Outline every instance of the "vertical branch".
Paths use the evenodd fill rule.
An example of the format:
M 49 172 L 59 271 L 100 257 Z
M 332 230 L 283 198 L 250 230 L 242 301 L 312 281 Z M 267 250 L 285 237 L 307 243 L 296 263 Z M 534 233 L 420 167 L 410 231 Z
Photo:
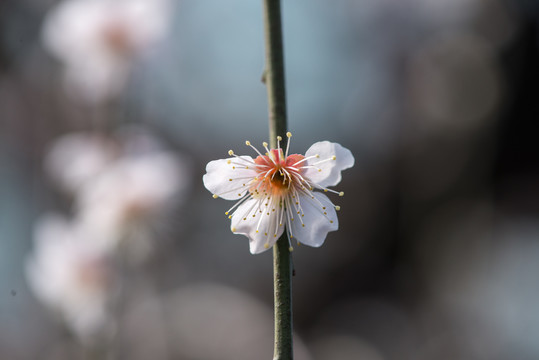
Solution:
M 277 148 L 276 137 L 280 136 L 284 138 L 287 130 L 286 103 L 284 63 L 282 34 L 281 15 L 280 0 L 263 0 L 264 4 L 264 16 L 265 46 L 266 50 L 264 79 L 266 84 L 268 96 L 270 147 Z
M 285 79 L 280 0 L 263 0 L 266 59 L 263 81 L 266 83 L 268 96 L 270 147 L 277 148 L 277 135 L 285 139 L 287 129 Z M 285 231 L 273 248 L 274 284 L 274 320 L 275 324 L 274 353 L 274 360 L 293 360 L 292 317 L 291 274 L 291 260 L 286 232 Z

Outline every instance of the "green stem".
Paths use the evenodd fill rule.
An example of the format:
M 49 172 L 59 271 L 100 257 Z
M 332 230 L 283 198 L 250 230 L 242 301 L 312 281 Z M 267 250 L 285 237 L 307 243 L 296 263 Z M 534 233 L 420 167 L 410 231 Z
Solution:
M 272 148 L 276 148 L 277 144 L 276 138 L 279 136 L 286 140 L 287 123 L 286 108 L 285 81 L 283 51 L 282 31 L 281 22 L 280 0 L 263 0 L 264 4 L 264 21 L 265 37 L 266 59 L 264 79 L 266 84 L 268 96 L 270 144 Z
M 263 0 L 264 10 L 264 21 L 266 56 L 266 62 L 263 80 L 266 84 L 268 96 L 270 147 L 277 148 L 277 135 L 286 140 L 287 122 L 284 64 L 280 0 Z M 274 350 L 274 360 L 293 360 L 292 315 L 291 276 L 291 259 L 288 240 L 285 232 L 273 247 L 274 285 L 274 315 L 275 327 Z

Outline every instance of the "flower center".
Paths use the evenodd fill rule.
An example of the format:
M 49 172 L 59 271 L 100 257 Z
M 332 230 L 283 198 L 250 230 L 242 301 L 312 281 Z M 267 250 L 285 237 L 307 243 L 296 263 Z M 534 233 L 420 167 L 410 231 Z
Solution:
M 128 55 L 133 51 L 133 46 L 131 37 L 125 25 L 118 21 L 116 22 L 111 22 L 105 26 L 102 30 L 102 35 L 104 42 L 110 51 L 119 56 Z
M 286 196 L 290 190 L 296 186 L 301 184 L 301 174 L 302 170 L 294 166 L 299 162 L 303 160 L 304 156 L 297 154 L 290 155 L 285 159 L 282 149 L 271 149 L 267 155 L 258 156 L 255 161 L 258 174 L 250 189 L 253 196 L 259 195 L 282 196 Z

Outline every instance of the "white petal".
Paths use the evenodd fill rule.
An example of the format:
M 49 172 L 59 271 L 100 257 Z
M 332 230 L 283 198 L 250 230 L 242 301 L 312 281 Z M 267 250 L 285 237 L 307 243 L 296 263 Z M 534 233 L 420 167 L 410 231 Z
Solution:
M 262 200 L 255 199 L 251 199 L 240 205 L 232 217 L 231 226 L 231 230 L 236 234 L 246 235 L 249 239 L 251 254 L 257 254 L 262 252 L 273 246 L 282 234 L 284 230 L 284 224 L 279 225 L 279 218 L 278 211 L 272 211 L 271 203 L 266 207 Z
M 209 162 L 206 167 L 206 173 L 203 177 L 203 183 L 208 190 L 214 194 L 227 200 L 236 200 L 241 198 L 249 190 L 249 183 L 256 175 L 252 158 L 248 156 L 242 156 L 238 158 L 221 159 Z M 246 166 L 250 167 L 248 169 L 244 168 Z M 249 165 L 253 164 L 252 169 Z M 244 164 L 243 166 L 237 164 Z
M 304 172 L 304 177 L 323 187 L 333 186 L 337 184 L 341 181 L 341 171 L 351 167 L 354 165 L 354 158 L 351 152 L 337 143 L 333 143 L 328 141 L 322 141 L 314 144 L 308 149 L 305 155 L 307 157 L 318 155 L 319 156 L 306 161 L 308 166 L 313 166 L 316 168 L 306 168 Z M 330 160 L 335 156 L 337 160 Z
M 305 195 L 300 196 L 299 200 L 304 216 L 300 217 L 297 213 L 293 215 L 294 221 L 291 221 L 291 231 L 293 238 L 302 243 L 310 246 L 317 247 L 321 246 L 324 242 L 328 232 L 338 230 L 338 221 L 335 209 L 328 197 L 321 193 L 314 193 L 315 200 Z

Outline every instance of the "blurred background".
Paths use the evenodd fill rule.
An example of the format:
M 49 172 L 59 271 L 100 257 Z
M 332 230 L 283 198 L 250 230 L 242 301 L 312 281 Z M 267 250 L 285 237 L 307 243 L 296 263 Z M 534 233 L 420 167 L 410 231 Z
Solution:
M 228 149 L 251 155 L 243 141 L 259 144 L 268 138 L 266 91 L 260 79 L 264 65 L 262 10 L 261 1 L 233 0 L 155 0 L 3 0 L 0 4 L 0 358 L 5 359 L 270 359 L 273 345 L 271 250 L 256 256 L 249 254 L 247 238 L 231 234 L 225 211 L 233 204 L 212 198 L 201 182 L 207 161 L 226 157 Z M 539 67 L 539 2 L 528 0 L 283 0 L 283 17 L 291 151 L 301 153 L 318 140 L 335 141 L 350 149 L 357 160 L 337 188 L 347 196 L 330 198 L 341 206 L 339 232 L 330 233 L 322 248 L 296 247 L 293 258 L 296 273 L 293 284 L 296 359 L 466 360 L 539 359 L 539 162 L 538 121 Z

